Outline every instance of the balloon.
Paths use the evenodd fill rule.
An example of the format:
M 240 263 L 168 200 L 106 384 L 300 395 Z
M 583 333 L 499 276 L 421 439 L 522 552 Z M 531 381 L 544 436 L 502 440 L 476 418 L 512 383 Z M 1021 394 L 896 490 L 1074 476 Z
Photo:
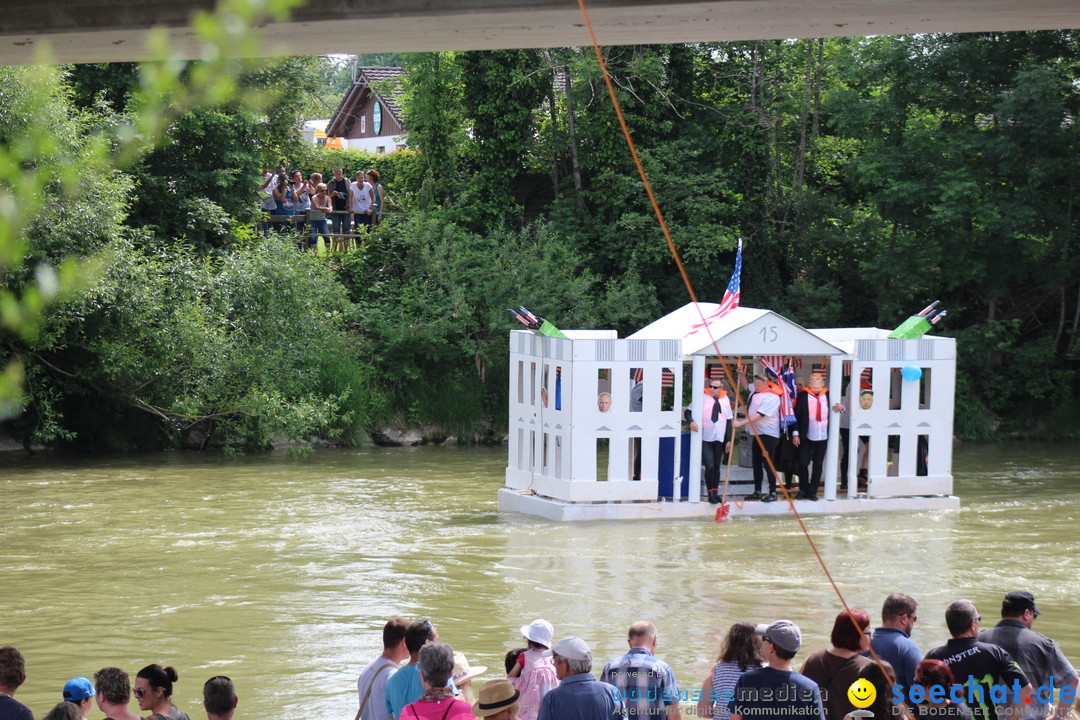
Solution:
M 902 368 L 901 374 L 904 380 L 911 381 L 918 381 L 922 376 L 922 369 L 916 366 L 909 365 Z

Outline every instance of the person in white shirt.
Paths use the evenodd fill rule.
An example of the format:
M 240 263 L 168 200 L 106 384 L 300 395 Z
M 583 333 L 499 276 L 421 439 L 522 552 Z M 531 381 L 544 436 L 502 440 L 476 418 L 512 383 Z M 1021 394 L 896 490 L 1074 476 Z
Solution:
M 776 476 L 771 465 L 765 461 L 765 452 L 775 462 L 775 453 L 779 440 L 780 429 L 779 422 L 781 388 L 774 383 L 770 383 L 762 375 L 754 375 L 754 390 L 749 399 L 746 418 L 734 421 L 734 428 L 747 426 L 754 437 L 752 444 L 752 456 L 755 490 L 753 494 L 746 496 L 746 500 L 760 500 L 764 502 L 772 502 L 776 500 Z M 768 474 L 769 492 L 765 497 L 761 494 L 763 473 Z
M 733 426 L 733 417 L 731 403 L 722 381 L 716 377 L 708 381 L 702 405 L 702 422 L 700 426 L 687 413 L 691 432 L 702 432 L 702 461 L 705 466 L 705 480 L 709 503 L 716 504 L 720 502 L 718 491 L 721 465 L 726 454 L 731 453 Z

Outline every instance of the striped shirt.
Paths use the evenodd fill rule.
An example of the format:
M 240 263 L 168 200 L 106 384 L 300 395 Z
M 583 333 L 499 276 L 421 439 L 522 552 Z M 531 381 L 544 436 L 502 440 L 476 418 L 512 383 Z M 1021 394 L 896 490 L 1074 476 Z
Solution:
M 734 696 L 734 689 L 739 678 L 746 670 L 741 669 L 738 663 L 727 661 L 718 661 L 714 667 L 712 678 L 712 692 L 708 700 L 714 704 L 712 717 L 721 720 L 729 720 L 728 703 Z M 746 669 L 757 669 L 756 667 Z

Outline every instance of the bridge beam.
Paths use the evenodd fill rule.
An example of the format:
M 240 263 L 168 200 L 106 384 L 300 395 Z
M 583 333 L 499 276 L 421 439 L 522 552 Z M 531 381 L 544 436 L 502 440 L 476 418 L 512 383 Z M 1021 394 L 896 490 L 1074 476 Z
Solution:
M 1080 27 L 1079 0 L 790 0 L 714 0 L 706 3 L 683 0 L 588 0 L 587 6 L 601 45 L 672 43 L 806 37 L 856 36 L 932 32 L 1030 30 Z M 259 56 L 579 46 L 590 44 L 576 0 L 323 0 L 296 12 L 291 22 L 267 25 Z M 48 0 L 0 15 L 0 64 L 29 64 L 46 58 L 53 62 L 117 62 L 150 59 L 145 42 L 149 28 L 157 26 L 167 27 L 174 51 L 186 58 L 200 57 L 201 46 L 186 25 L 190 10 L 213 7 L 212 0 Z M 39 54 L 48 46 L 51 55 Z

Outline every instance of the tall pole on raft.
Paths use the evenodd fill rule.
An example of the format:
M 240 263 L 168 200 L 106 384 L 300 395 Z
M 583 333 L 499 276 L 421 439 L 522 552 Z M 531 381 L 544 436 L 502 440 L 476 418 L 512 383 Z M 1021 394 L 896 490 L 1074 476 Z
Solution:
M 842 356 L 832 356 L 829 360 L 828 385 L 829 411 L 829 426 L 823 475 L 825 479 L 824 498 L 828 500 L 835 500 L 837 495 L 838 471 L 838 450 L 840 442 L 840 418 L 839 413 L 833 411 L 832 406 L 841 401 L 841 388 L 843 363 Z M 852 435 L 854 428 L 849 431 L 849 448 Z
M 688 472 L 688 500 L 693 503 L 700 502 L 703 422 L 699 422 L 699 433 L 691 432 L 690 452 Z M 691 417 L 696 418 L 703 418 L 703 404 L 705 361 L 705 355 L 693 355 L 692 359 L 691 404 Z

